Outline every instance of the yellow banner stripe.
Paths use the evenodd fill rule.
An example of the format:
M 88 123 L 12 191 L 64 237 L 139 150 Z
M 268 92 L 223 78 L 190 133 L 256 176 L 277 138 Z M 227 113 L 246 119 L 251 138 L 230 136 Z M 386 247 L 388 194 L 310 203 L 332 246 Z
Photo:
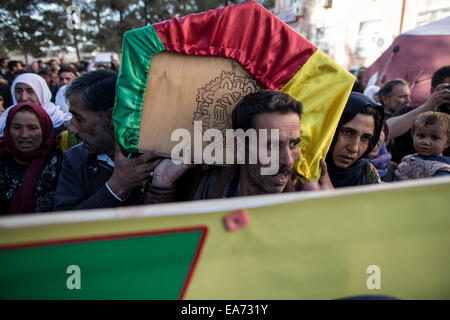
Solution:
M 331 59 L 320 50 L 317 50 L 297 73 L 280 91 L 290 94 L 294 98 L 303 103 L 303 114 L 301 122 L 302 140 L 300 147 L 301 155 L 299 161 L 295 164 L 296 171 L 308 180 L 318 180 L 320 176 L 320 159 L 325 158 L 333 138 L 339 120 L 349 96 L 355 79 L 356 78 Z
M 364 294 L 390 295 L 402 299 L 449 299 L 450 279 L 447 274 L 450 267 L 450 223 L 449 206 L 450 178 L 444 177 L 410 182 L 353 188 L 338 191 L 293 193 L 285 195 L 273 195 L 235 199 L 204 201 L 161 206 L 157 205 L 51 214 L 45 215 L 54 222 L 48 224 L 27 226 L 31 220 L 46 216 L 0 218 L 0 244 L 4 245 L 78 237 L 206 226 L 209 233 L 184 299 L 332 299 Z M 249 207 L 250 224 L 236 232 L 229 232 L 224 228 L 223 217 L 244 206 Z M 381 289 L 371 290 L 367 286 L 368 277 L 367 268 L 374 265 L 381 269 Z M 63 222 L 64 217 L 70 217 L 71 222 Z

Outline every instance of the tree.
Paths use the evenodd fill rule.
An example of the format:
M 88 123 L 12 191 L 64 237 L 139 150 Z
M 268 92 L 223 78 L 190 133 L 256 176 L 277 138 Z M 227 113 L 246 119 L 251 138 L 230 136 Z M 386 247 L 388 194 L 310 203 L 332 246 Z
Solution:
M 123 35 L 127 31 L 172 18 L 183 16 L 191 13 L 204 11 L 232 4 L 245 2 L 245 0 L 2 0 L 2 6 L 0 10 L 0 40 L 7 51 L 20 50 L 23 54 L 27 63 L 28 55 L 39 57 L 45 55 L 48 50 L 60 52 L 66 51 L 71 47 L 76 50 L 78 58 L 80 60 L 81 51 L 90 52 L 94 50 L 121 52 Z M 75 6 L 80 23 L 71 28 L 67 22 L 73 18 L 67 11 L 70 6 Z M 260 3 L 269 9 L 273 7 L 275 0 L 261 0 Z
M 43 56 L 43 43 L 46 39 L 46 27 L 45 22 L 39 19 L 43 10 L 38 0 L 4 0 L 0 11 L 0 35 L 2 44 L 11 51 L 18 50 L 22 52 L 25 58 L 26 63 L 28 63 L 28 55 L 39 56 Z
M 0 9 L 0 35 L 2 43 L 8 51 L 19 50 L 24 55 L 26 63 L 28 63 L 28 54 L 37 57 L 45 56 L 48 50 L 59 51 L 67 51 L 67 47 L 74 47 L 77 51 L 78 57 L 80 56 L 79 47 L 80 42 L 88 41 L 83 31 L 73 28 L 69 28 L 67 22 L 69 17 L 67 13 L 67 8 L 72 5 L 72 0 L 3 0 L 4 4 Z
M 60 52 L 68 51 L 69 46 L 70 47 L 74 48 L 77 54 L 78 61 L 80 58 L 80 51 L 81 43 L 88 42 L 88 40 L 84 31 L 80 26 L 80 21 L 81 17 L 76 17 L 72 14 L 81 14 L 81 8 L 79 8 L 80 11 L 73 12 L 69 10 L 72 6 L 72 0 L 51 0 L 52 6 L 46 9 L 42 14 L 43 18 L 46 22 L 48 48 L 52 48 L 52 51 Z
M 85 24 L 85 31 L 98 50 L 105 51 L 113 51 L 120 52 L 123 35 L 126 31 L 144 26 L 139 16 L 139 0 L 104 0 L 92 1 L 85 1 L 82 5 L 82 17 Z

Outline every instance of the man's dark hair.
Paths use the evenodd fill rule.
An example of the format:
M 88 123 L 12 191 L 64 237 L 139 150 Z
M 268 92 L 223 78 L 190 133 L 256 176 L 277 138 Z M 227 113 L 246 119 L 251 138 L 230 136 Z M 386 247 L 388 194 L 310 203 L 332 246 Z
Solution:
M 79 72 L 87 71 L 88 70 L 89 62 L 85 61 L 80 61 L 79 66 L 77 66 Z
M 446 66 L 442 67 L 436 71 L 434 73 L 432 77 L 431 83 L 431 87 L 434 88 L 440 84 L 443 83 L 445 78 L 449 78 L 450 76 L 450 66 Z
M 13 75 L 14 79 L 18 76 L 22 74 L 29 73 L 26 69 L 19 69 L 21 70 L 17 70 L 13 72 Z
M 76 75 L 78 72 L 77 68 L 70 64 L 64 64 L 58 71 L 58 75 L 61 75 L 61 73 L 66 72 L 73 73 L 76 77 Z
M 234 130 L 241 129 L 245 131 L 251 128 L 254 128 L 253 121 L 254 116 L 265 113 L 272 113 L 277 112 L 283 114 L 292 113 L 296 113 L 300 116 L 302 112 L 302 104 L 287 94 L 279 91 L 267 90 L 262 90 L 248 95 L 241 99 L 232 112 L 232 126 Z
M 70 99 L 71 95 L 80 94 L 84 107 L 92 111 L 96 112 L 98 119 L 106 111 L 114 107 L 115 97 L 115 91 L 118 73 L 110 70 L 96 70 L 84 74 L 74 80 L 66 89 L 66 98 Z
M 353 86 L 351 91 L 356 92 L 358 92 L 363 93 L 365 88 L 364 87 L 362 83 L 359 79 L 356 79 L 356 80 Z
M 17 64 L 21 63 L 20 61 L 14 60 L 10 60 L 8 63 L 7 67 L 11 72 L 12 70 Z
M 2 57 L 1 59 L 0 57 L 0 65 L 3 65 L 4 61 L 10 59 L 6 57 Z
M 393 79 L 384 84 L 384 86 L 379 90 L 378 95 L 381 105 L 383 102 L 382 98 L 385 96 L 389 96 L 392 92 L 395 87 L 399 85 L 403 85 L 408 86 L 408 84 L 405 80 L 397 78 L 398 79 Z
M 38 75 L 43 76 L 47 75 L 51 76 L 52 75 L 50 71 L 45 67 L 43 68 L 42 68 L 38 71 Z

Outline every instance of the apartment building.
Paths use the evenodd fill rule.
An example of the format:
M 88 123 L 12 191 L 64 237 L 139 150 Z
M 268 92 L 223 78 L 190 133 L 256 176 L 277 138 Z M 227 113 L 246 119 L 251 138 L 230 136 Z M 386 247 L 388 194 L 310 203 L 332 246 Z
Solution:
M 450 0 L 276 0 L 274 12 L 277 16 L 343 66 L 347 68 L 364 65 L 368 66 L 379 57 L 398 35 L 422 25 L 435 21 L 450 15 Z

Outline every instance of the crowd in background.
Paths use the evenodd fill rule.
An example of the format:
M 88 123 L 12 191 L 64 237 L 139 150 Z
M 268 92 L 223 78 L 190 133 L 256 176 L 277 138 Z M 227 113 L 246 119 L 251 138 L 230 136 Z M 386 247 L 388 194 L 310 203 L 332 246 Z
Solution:
M 450 171 L 449 147 L 450 141 L 450 66 L 444 66 L 434 72 L 429 98 L 422 106 L 411 106 L 409 83 L 401 79 L 392 79 L 380 86 L 363 87 L 359 74 L 341 117 L 327 156 L 320 161 L 322 174 L 318 182 L 306 182 L 294 172 L 294 164 L 299 158 L 300 128 L 302 104 L 283 93 L 269 90 L 249 95 L 239 102 L 232 114 L 233 129 L 249 129 L 279 128 L 280 132 L 280 170 L 273 176 L 262 176 L 259 172 L 261 164 L 254 166 L 242 165 L 226 168 L 206 166 L 177 165 L 167 159 L 159 158 L 154 150 L 143 154 L 128 154 L 123 152 L 115 141 L 112 117 L 117 79 L 120 63 L 112 58 L 110 64 L 90 62 L 67 63 L 63 60 L 33 61 L 28 67 L 20 61 L 0 58 L 0 214 L 112 207 L 127 205 L 146 204 L 273 193 L 329 189 L 448 175 Z

